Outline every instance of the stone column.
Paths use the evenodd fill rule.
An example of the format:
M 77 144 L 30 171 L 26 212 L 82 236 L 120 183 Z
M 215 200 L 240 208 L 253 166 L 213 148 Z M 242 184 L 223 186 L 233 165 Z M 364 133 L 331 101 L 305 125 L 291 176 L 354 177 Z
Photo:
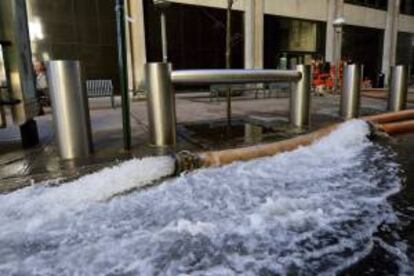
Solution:
M 131 58 L 133 81 L 133 91 L 139 91 L 143 90 L 144 74 L 144 66 L 146 62 L 146 53 L 145 36 L 144 19 L 143 0 L 128 0 L 129 20 L 129 34 L 131 54 Z
M 396 61 L 396 54 L 398 31 L 398 22 L 400 10 L 400 6 L 401 2 L 400 0 L 394 0 L 392 1 L 388 1 L 387 17 L 386 22 L 386 26 L 384 34 L 383 52 L 382 65 L 382 71 L 385 75 L 385 85 L 388 85 L 388 81 L 390 66 L 394 66 Z
M 244 34 L 245 39 L 244 43 L 244 59 L 245 69 L 263 69 L 263 54 L 264 42 L 263 38 L 264 34 L 264 5 L 263 0 L 245 0 L 244 30 Z
M 336 32 L 333 24 L 336 18 L 343 17 L 344 15 L 344 0 L 328 0 L 328 11 L 326 31 L 326 40 L 325 61 L 332 63 L 338 61 L 341 57 L 342 36 L 342 32 Z

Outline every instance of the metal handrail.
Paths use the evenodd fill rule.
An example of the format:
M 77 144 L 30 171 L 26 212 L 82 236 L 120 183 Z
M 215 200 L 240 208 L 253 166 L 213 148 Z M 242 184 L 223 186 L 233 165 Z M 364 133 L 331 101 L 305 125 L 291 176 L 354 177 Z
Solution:
M 249 83 L 280 82 L 300 81 L 302 77 L 301 73 L 295 70 L 256 70 L 234 69 L 211 69 L 209 70 L 179 70 L 171 72 L 171 80 L 173 84 L 186 85 L 224 84 Z

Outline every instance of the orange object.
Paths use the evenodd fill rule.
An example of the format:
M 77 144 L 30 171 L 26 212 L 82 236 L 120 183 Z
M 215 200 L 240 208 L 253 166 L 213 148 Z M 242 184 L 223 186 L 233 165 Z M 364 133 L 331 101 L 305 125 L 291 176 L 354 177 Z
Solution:
M 392 122 L 401 121 L 412 119 L 414 119 L 414 109 L 408 109 L 410 110 L 406 110 L 395 112 L 384 113 L 375 115 L 367 116 L 360 118 L 377 124 L 383 124 Z
M 399 134 L 403 134 L 407 133 L 414 132 L 414 120 L 410 120 L 406 121 L 402 121 L 390 123 L 379 125 L 378 126 L 379 129 L 391 135 Z
M 230 149 L 218 151 L 214 151 L 199 153 L 198 157 L 202 167 L 219 166 L 229 164 L 235 161 L 244 161 L 273 155 L 284 152 L 291 151 L 301 146 L 309 145 L 327 135 L 331 133 L 340 124 L 333 124 L 310 133 L 302 135 L 286 140 L 273 143 L 251 146 L 242 148 Z M 400 134 L 410 132 L 414 132 L 414 120 L 399 122 L 408 119 L 414 119 L 414 110 L 406 110 L 404 111 L 387 113 L 363 117 L 361 119 L 372 122 L 376 128 L 390 134 Z

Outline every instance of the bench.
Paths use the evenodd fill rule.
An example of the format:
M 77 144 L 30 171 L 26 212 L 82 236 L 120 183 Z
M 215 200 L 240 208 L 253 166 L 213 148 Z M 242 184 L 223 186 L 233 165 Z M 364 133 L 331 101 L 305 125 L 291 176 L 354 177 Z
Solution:
M 269 99 L 274 93 L 276 94 L 275 97 L 278 98 L 285 98 L 290 96 L 291 87 L 291 83 L 289 82 L 282 82 L 278 83 L 269 83 L 268 86 Z
M 239 96 L 246 92 L 254 92 L 255 99 L 259 99 L 258 98 L 259 93 L 262 93 L 264 98 L 271 98 L 274 93 L 276 93 L 276 98 L 283 97 L 288 97 L 290 93 L 290 83 L 272 83 L 268 84 L 248 84 L 226 85 L 228 84 L 212 85 L 210 87 L 210 102 L 214 97 L 217 101 L 219 97 L 225 97 L 229 88 L 232 96 Z
M 114 92 L 113 87 L 112 80 L 87 80 L 86 83 L 87 94 L 88 98 L 109 97 L 110 97 L 111 103 L 112 108 L 115 108 Z
M 211 85 L 210 88 L 210 100 L 211 102 L 214 97 L 217 101 L 219 97 L 224 97 L 227 95 L 227 91 L 230 89 L 231 96 L 240 96 L 245 92 L 254 92 L 255 94 L 255 99 L 259 98 L 258 97 L 258 93 L 261 91 L 265 91 L 265 87 L 263 85 L 257 84 L 219 84 L 217 85 Z

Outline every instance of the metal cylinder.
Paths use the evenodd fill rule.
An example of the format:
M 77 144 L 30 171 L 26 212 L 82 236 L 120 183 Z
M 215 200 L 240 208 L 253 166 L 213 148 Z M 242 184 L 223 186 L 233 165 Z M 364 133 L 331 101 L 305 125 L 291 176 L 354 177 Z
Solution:
M 171 64 L 167 63 L 148 63 L 145 65 L 146 81 L 146 86 L 148 94 L 148 114 L 149 122 L 150 140 L 152 145 L 162 147 L 175 145 L 176 141 L 176 123 L 175 100 L 174 93 L 171 81 Z
M 308 65 L 296 65 L 296 71 L 301 74 L 301 78 L 294 86 L 290 99 L 290 123 L 294 126 L 300 128 L 309 125 L 310 117 L 310 104 L 311 82 L 311 67 Z
M 47 67 L 47 73 L 49 85 L 51 101 L 53 109 L 53 118 L 54 122 L 59 154 L 62 159 L 69 159 L 86 157 L 91 153 L 92 147 L 92 143 L 88 103 L 82 82 L 81 75 L 80 65 L 79 61 L 65 60 L 53 60 L 48 62 Z
M 204 70 L 178 70 L 172 72 L 171 77 L 173 84 L 186 85 L 224 84 L 249 83 L 277 82 L 298 81 L 301 79 L 301 73 L 294 70 L 260 70 L 252 69 L 248 70 L 240 69 L 206 69 Z
M 351 119 L 359 116 L 360 99 L 361 81 L 361 66 L 356 64 L 344 65 L 343 78 L 343 86 L 341 98 L 340 109 L 340 115 L 345 119 Z
M 408 66 L 404 65 L 398 65 L 391 67 L 390 73 L 391 71 L 390 80 L 390 86 L 388 98 L 388 111 L 398 111 L 406 109 L 407 98 L 408 88 Z

